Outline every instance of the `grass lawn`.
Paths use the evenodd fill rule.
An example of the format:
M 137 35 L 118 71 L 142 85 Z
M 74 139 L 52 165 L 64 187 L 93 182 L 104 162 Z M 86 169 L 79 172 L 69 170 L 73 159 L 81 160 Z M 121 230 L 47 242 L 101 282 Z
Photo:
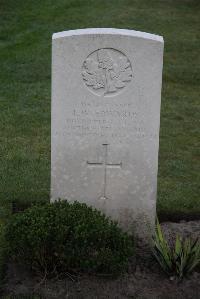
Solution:
M 128 28 L 163 35 L 165 40 L 165 47 L 162 102 L 159 163 L 158 188 L 158 213 L 165 213 L 200 213 L 199 186 L 200 179 L 198 134 L 200 83 L 200 0 L 78 0 L 61 0 L 57 1 L 45 0 L 0 0 L 0 7 L 0 102 L 0 202 L 48 200 L 50 188 L 50 116 L 51 94 L 51 34 L 55 32 L 71 29 L 93 27 L 105 27 Z

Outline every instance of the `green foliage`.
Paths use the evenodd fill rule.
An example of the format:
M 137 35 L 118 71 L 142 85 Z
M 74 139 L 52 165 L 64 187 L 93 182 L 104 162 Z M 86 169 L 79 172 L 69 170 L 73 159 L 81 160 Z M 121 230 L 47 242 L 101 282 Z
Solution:
M 153 0 L 87 0 L 31 1 L 1 0 L 0 5 L 1 35 L 0 50 L 0 138 L 0 202 L 17 201 L 30 202 L 43 199 L 48 201 L 49 197 L 50 175 L 50 146 L 51 94 L 51 37 L 52 33 L 69 29 L 99 27 L 126 28 L 163 35 L 165 43 L 161 116 L 158 186 L 158 212 L 163 214 L 200 213 L 199 186 L 200 177 L 199 166 L 199 114 L 200 74 L 199 52 L 200 44 L 199 34 L 200 0 L 167 0 L 163 1 Z
M 0 289 L 3 285 L 3 284 L 5 273 L 6 264 L 7 258 L 8 248 L 7 243 L 5 239 L 5 227 L 3 223 L 0 223 Z
M 181 279 L 186 275 L 191 272 L 194 268 L 200 264 L 200 243 L 197 239 L 192 241 L 190 238 L 183 240 L 180 236 L 176 236 L 175 245 L 174 243 L 174 248 L 171 248 L 168 243 L 164 236 L 160 224 L 157 218 L 155 235 L 153 238 L 154 247 L 153 248 L 153 252 L 155 257 L 164 271 L 171 276 L 176 276 Z
M 68 271 L 72 270 L 81 271 L 109 273 L 117 273 L 125 268 L 129 257 L 134 253 L 133 248 L 133 242 L 131 237 L 121 231 L 117 224 L 106 217 L 98 211 L 78 202 L 71 204 L 66 201 L 59 201 L 54 203 L 31 207 L 22 213 L 14 215 L 7 227 L 6 232 L 6 237 L 10 246 L 11 255 L 21 262 L 30 265 L 33 269 L 38 270 L 46 275 L 53 275 L 60 271 Z

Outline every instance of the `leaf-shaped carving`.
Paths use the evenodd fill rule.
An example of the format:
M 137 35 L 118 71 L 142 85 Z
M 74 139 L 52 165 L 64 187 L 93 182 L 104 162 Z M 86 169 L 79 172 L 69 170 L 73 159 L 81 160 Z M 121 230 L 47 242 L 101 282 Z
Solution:
M 126 57 L 120 57 L 116 63 L 114 64 L 114 68 L 112 74 L 112 78 L 116 78 L 115 77 L 122 81 L 130 81 L 132 76 L 132 71 L 129 63 Z
M 93 60 L 94 59 L 87 59 L 84 64 L 85 70 L 83 70 L 82 74 L 83 78 L 85 81 L 86 85 L 91 86 L 95 89 L 103 88 L 105 85 L 104 75 L 101 69 L 98 68 L 98 63 Z
M 118 88 L 122 88 L 126 85 L 125 84 L 121 79 L 119 76 L 119 78 L 116 77 L 113 79 L 115 87 Z
M 87 58 L 84 64 L 85 68 L 86 68 L 88 73 L 92 74 L 94 71 L 98 70 L 98 63 L 96 62 L 92 59 L 88 58 L 88 60 Z
M 127 57 L 123 54 L 117 50 L 111 49 L 105 48 L 107 49 L 100 49 L 96 51 L 91 55 L 86 60 L 83 65 L 82 75 L 86 85 L 90 87 L 95 90 L 102 89 L 104 90 L 104 95 L 111 93 L 117 92 L 118 89 L 123 89 L 132 78 L 132 70 L 131 65 Z

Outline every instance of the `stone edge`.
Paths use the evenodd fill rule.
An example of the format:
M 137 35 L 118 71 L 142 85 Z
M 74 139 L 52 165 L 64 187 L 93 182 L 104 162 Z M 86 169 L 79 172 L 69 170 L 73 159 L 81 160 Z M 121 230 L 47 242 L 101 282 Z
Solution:
M 89 28 L 85 29 L 81 29 L 71 30 L 59 32 L 53 34 L 52 37 L 53 40 L 56 39 L 60 38 L 69 37 L 80 35 L 91 35 L 91 34 L 95 35 L 102 34 L 115 35 L 119 35 L 135 37 L 152 40 L 164 43 L 163 37 L 158 35 L 148 33 L 139 31 L 125 29 L 105 28 Z

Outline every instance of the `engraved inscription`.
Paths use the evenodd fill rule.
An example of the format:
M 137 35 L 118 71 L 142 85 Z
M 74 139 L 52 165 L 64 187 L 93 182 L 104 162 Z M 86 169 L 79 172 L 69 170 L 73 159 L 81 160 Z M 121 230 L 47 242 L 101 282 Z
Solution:
M 115 103 L 108 101 L 93 102 L 81 101 L 78 105 L 74 104 L 68 111 L 68 116 L 65 120 L 66 130 L 62 133 L 63 135 L 85 137 L 99 137 L 107 142 L 108 140 L 112 140 L 112 143 L 131 143 L 133 139 L 158 139 L 158 133 L 155 133 L 152 129 L 147 127 L 144 116 L 135 108 L 133 103 L 128 102 L 122 103 Z
M 98 95 L 109 96 L 115 95 L 127 86 L 132 79 L 133 75 L 131 64 L 128 58 L 121 52 L 117 50 L 109 48 L 103 48 L 95 51 L 88 56 L 84 62 L 82 68 L 82 76 L 85 83 L 89 90 Z
M 101 200 L 105 200 L 108 199 L 106 195 L 107 177 L 107 168 L 121 168 L 122 166 L 122 162 L 118 163 L 110 163 L 107 161 L 108 153 L 108 146 L 109 144 L 105 143 L 107 144 L 102 144 L 104 148 L 104 160 L 101 162 L 91 162 L 87 161 L 87 165 L 91 167 L 96 167 L 101 166 L 99 167 L 104 167 L 104 178 L 103 193 L 101 197 L 100 198 Z

